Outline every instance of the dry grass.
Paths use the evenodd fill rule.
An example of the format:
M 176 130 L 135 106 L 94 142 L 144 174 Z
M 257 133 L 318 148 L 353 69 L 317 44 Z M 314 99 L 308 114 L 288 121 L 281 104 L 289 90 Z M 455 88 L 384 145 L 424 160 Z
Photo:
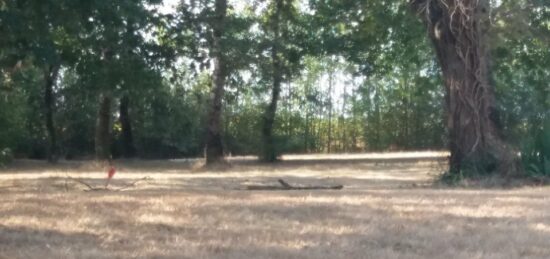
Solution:
M 64 179 L 68 176 L 81 178 L 90 183 L 101 185 L 106 174 L 93 165 L 77 163 L 64 163 L 54 167 L 40 162 L 22 161 L 0 172 L 0 258 L 286 258 L 550 258 L 550 188 L 545 187 L 502 190 L 497 189 L 485 190 L 434 188 L 428 184 L 443 167 L 441 163 L 421 157 L 401 159 L 394 157 L 293 157 L 273 166 L 261 165 L 248 160 L 233 160 L 233 166 L 221 172 L 196 170 L 193 161 L 129 161 L 119 164 L 114 186 L 147 176 L 153 179 L 124 192 L 83 192 L 83 186 Z M 294 184 L 344 184 L 346 189 L 339 191 L 245 191 L 236 189 L 247 184 L 273 184 L 278 177 Z

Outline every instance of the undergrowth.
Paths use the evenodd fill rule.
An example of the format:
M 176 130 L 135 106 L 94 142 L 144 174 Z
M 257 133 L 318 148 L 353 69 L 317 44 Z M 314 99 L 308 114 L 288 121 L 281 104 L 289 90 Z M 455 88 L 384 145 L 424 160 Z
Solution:
M 476 156 L 472 156 L 464 160 L 461 170 L 455 171 L 448 171 L 441 175 L 439 182 L 451 186 L 461 186 L 473 184 L 486 186 L 489 185 L 511 185 L 512 181 L 516 185 L 546 184 L 550 183 L 550 119 L 547 119 L 543 127 L 535 130 L 526 138 L 523 141 L 519 155 L 521 163 L 522 172 L 511 176 L 499 174 L 495 171 L 496 159 L 489 155 L 482 157 Z
M 12 151 L 8 148 L 4 148 L 6 149 L 0 149 L 0 167 L 2 167 L 10 163 L 13 159 L 13 155 Z

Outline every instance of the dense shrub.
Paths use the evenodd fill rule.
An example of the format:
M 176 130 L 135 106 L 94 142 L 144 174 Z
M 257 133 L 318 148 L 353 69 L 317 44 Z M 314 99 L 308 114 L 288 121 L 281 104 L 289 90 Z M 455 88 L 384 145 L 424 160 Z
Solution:
M 522 154 L 521 152 L 523 165 L 527 173 L 533 176 L 539 177 L 542 176 L 550 177 L 550 119 L 547 119 L 544 126 L 539 130 L 535 133 L 531 139 L 527 140 L 523 147 Z
M 13 154 L 11 150 L 12 149 L 6 148 L 2 149 L 0 149 L 0 166 L 4 166 L 8 164 L 13 161 Z

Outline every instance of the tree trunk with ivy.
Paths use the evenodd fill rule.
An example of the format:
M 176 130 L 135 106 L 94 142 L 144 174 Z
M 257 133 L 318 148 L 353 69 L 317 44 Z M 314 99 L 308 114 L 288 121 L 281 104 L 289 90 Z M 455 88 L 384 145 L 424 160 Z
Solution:
M 427 27 L 429 36 L 433 44 L 442 71 L 446 93 L 447 125 L 450 136 L 450 174 L 499 172 L 505 174 L 518 173 L 517 157 L 508 145 L 502 140 L 498 123 L 494 90 L 490 80 L 490 75 L 488 45 L 486 39 L 490 25 L 490 0 L 411 0 L 412 6 L 424 20 Z
M 223 151 L 221 118 L 222 110 L 222 102 L 224 93 L 224 89 L 226 81 L 226 74 L 227 66 L 223 51 L 223 45 L 222 40 L 224 32 L 225 21 L 227 10 L 227 0 L 216 0 L 215 5 L 215 16 L 212 22 L 213 31 L 212 48 L 212 54 L 214 66 L 213 77 L 213 84 L 211 96 L 211 105 L 208 117 L 206 148 L 206 164 L 209 165 L 222 162 L 224 153 Z

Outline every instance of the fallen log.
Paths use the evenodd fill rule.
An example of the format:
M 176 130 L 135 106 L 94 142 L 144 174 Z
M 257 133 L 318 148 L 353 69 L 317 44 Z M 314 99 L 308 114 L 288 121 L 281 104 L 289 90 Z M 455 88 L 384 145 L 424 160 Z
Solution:
M 246 186 L 246 190 L 339 190 L 343 189 L 343 185 L 323 186 L 293 186 L 289 184 L 285 181 L 281 179 L 277 179 L 280 185 L 250 185 Z

